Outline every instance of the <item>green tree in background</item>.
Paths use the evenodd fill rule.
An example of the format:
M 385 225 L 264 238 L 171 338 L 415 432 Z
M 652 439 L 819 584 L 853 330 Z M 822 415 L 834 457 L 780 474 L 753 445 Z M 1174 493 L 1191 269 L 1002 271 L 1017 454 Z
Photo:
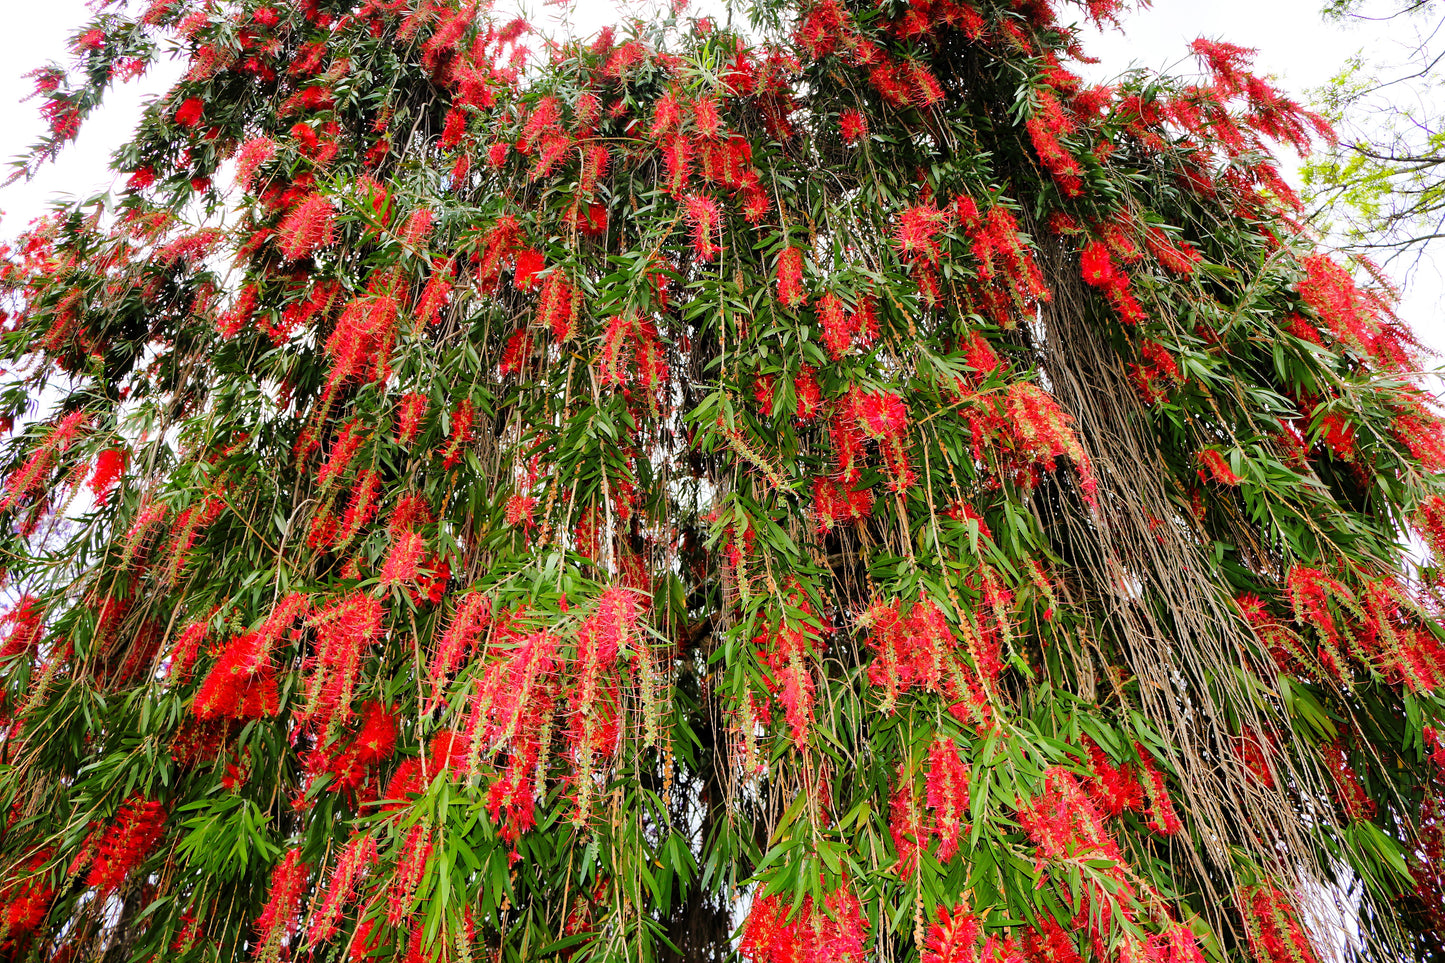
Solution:
M 155 0 L 106 4 L 74 35 L 75 63 L 36 74 L 51 134 L 26 165 L 69 141 L 111 84 L 174 55 L 188 67 L 115 156 L 116 191 L 56 211 L 5 249 L 0 509 L 8 607 L 0 637 L 0 956 L 11 960 L 914 961 L 925 963 L 1322 963 L 1344 947 L 1377 959 L 1441 959 L 1445 653 L 1438 570 L 1406 549 L 1412 536 L 1445 551 L 1445 424 L 1410 375 L 1418 366 L 1407 328 L 1304 235 L 1271 149 L 1307 150 L 1324 125 L 1249 73 L 1244 50 L 1201 40 L 1202 83 L 1138 74 L 1114 87 L 1085 84 L 1075 21 L 1119 16 L 1116 0 L 762 1 L 719 23 L 677 12 L 580 39 L 549 40 L 472 0 Z
M 1426 261 L 1445 236 L 1445 71 L 1441 65 L 1445 52 L 1445 18 L 1435 0 L 1333 0 L 1325 7 L 1325 15 L 1344 24 L 1388 21 L 1397 40 L 1382 63 L 1368 61 L 1363 54 L 1353 56 L 1327 86 L 1312 93 L 1338 133 L 1338 141 L 1310 159 L 1303 168 L 1306 199 L 1320 214 L 1321 223 L 1359 256 L 1395 267 L 1402 277 Z

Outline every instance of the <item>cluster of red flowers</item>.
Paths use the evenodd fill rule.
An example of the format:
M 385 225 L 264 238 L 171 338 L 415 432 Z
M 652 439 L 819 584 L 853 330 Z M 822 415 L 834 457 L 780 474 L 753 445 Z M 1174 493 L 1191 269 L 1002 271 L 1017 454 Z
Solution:
M 137 794 L 128 798 L 119 806 L 113 824 L 99 832 L 99 837 L 95 844 L 95 855 L 85 882 L 87 886 L 95 887 L 103 894 L 108 894 L 118 888 L 135 868 L 144 862 L 164 833 L 167 816 L 164 806 L 158 801 L 149 799 Z
M 1198 476 L 1202 482 L 1212 481 L 1225 486 L 1238 486 L 1243 479 L 1233 471 L 1223 453 L 1213 448 L 1205 448 L 1198 451 L 1197 458 L 1199 463 Z
M 192 711 L 199 719 L 253 719 L 276 714 L 279 709 L 279 694 L 276 668 L 271 656 L 274 648 L 308 610 L 309 602 L 304 595 L 292 594 L 283 598 L 259 628 L 242 634 L 225 645 L 212 668 L 200 685 L 193 700 Z
M 764 624 L 752 640 L 767 671 L 765 681 L 771 694 L 781 703 L 792 740 L 800 748 L 809 745 L 816 695 L 813 662 L 826 648 L 826 640 L 832 629 L 825 622 L 821 629 L 802 620 L 791 625 L 784 621 L 774 625 Z M 792 604 L 807 617 L 816 618 L 809 603 L 795 593 L 791 597 Z
M 354 592 L 324 607 L 309 618 L 307 624 L 315 629 L 316 648 L 304 667 L 310 669 L 305 688 L 305 706 L 300 715 L 322 728 L 334 717 L 344 719 L 350 717 L 353 690 L 362 666 L 362 660 L 370 646 L 382 639 L 384 610 L 380 602 L 370 595 Z
M 54 854 L 49 848 L 32 851 L 7 872 L 4 882 L 0 889 L 0 951 L 18 958 L 29 936 L 39 930 L 49 913 L 56 891 L 46 867 Z
M 1049 171 L 1064 197 L 1075 198 L 1083 193 L 1082 169 L 1077 159 L 1060 143 L 1060 139 L 1076 133 L 1076 125 L 1066 116 L 1062 106 L 1052 91 L 1045 87 L 1035 91 L 1038 102 L 1032 117 L 1024 124 L 1041 163 Z
M 957 702 L 971 682 L 976 684 L 978 676 L 963 673 L 956 653 L 957 641 L 944 613 L 931 600 L 921 599 L 905 609 L 897 600 L 887 604 L 876 600 L 860 622 L 868 628 L 867 644 L 877 655 L 867 670 L 870 683 L 885 690 L 881 710 L 891 713 L 895 710 L 898 697 L 915 686 L 934 694 L 946 694 Z
M 858 521 L 871 516 L 874 499 L 872 490 L 864 487 L 852 488 L 845 484 L 836 484 L 827 477 L 814 478 L 813 486 L 815 527 L 820 534 L 829 531 L 843 521 Z
M 1081 252 L 1081 268 L 1085 282 L 1101 291 L 1117 313 L 1121 322 L 1128 325 L 1138 325 L 1147 317 L 1131 291 L 1129 274 L 1117 265 L 1109 245 L 1102 241 L 1095 240 L 1088 243 Z
M 394 294 L 368 294 L 354 299 L 343 309 L 335 327 L 325 343 L 325 350 L 332 362 L 327 381 L 326 392 L 328 398 L 334 397 L 347 382 L 354 380 L 362 382 L 384 380 L 389 374 L 389 360 L 401 307 Z
M 1013 327 L 1021 316 L 1026 316 L 1039 305 L 1048 302 L 1052 296 L 1012 213 L 1002 203 L 994 203 L 982 215 L 975 200 L 966 195 L 960 195 L 950 210 L 971 238 L 976 278 L 968 287 L 985 314 L 1001 327 Z
M 776 269 L 777 294 L 779 302 L 790 308 L 796 308 L 805 304 L 807 299 L 802 280 L 803 264 L 802 251 L 795 247 L 787 247 L 779 254 Z
M 610 317 L 604 336 L 602 354 L 599 360 L 599 384 L 622 386 L 624 397 L 630 399 L 633 386 L 641 388 L 650 403 L 656 405 L 666 400 L 668 367 L 663 346 L 660 342 L 655 321 L 651 315 L 644 315 L 634 311 Z
M 739 952 L 743 957 L 756 963 L 861 963 L 865 959 L 868 921 L 856 896 L 845 884 L 817 902 L 810 896 L 805 896 L 795 913 L 790 913 L 788 904 L 777 896 L 762 896 L 755 898 L 743 926 Z
M 1140 361 L 1131 363 L 1129 369 L 1131 379 L 1141 399 L 1150 404 L 1163 403 L 1169 394 L 1182 380 L 1177 362 L 1167 349 L 1153 340 L 1145 339 L 1140 344 Z
M 315 251 L 333 243 L 335 236 L 335 207 L 325 195 L 313 193 L 294 206 L 277 227 L 278 244 L 283 256 L 289 260 L 298 260 L 309 256 Z
M 369 873 L 377 858 L 377 847 L 374 837 L 366 833 L 358 833 L 353 836 L 335 862 L 324 896 L 319 891 L 313 895 L 306 936 L 308 942 L 314 945 L 330 939 L 335 933 L 345 905 L 353 900 L 358 885 Z
M 265 953 L 295 934 L 299 927 L 297 911 L 306 892 L 310 869 L 309 865 L 302 861 L 299 848 L 292 848 L 273 869 L 267 902 L 255 925 L 257 958 L 264 958 Z
M 464 398 L 450 414 L 450 426 L 447 438 L 439 453 L 443 459 L 443 467 L 449 469 L 455 466 L 464 458 L 472 439 L 472 427 L 474 416 L 474 408 L 470 398 Z
M 1054 471 L 1058 457 L 1065 456 L 1071 460 L 1080 476 L 1080 489 L 1086 502 L 1092 503 L 1097 486 L 1092 471 L 1092 464 L 1072 428 L 1070 418 L 1059 406 L 1055 399 L 1038 386 L 1029 382 L 1014 382 L 1007 390 L 1005 405 L 1011 431 L 1022 450 L 1028 452 L 1048 471 Z
M 0 512 L 13 507 L 42 488 L 54 467 L 56 458 L 70 449 L 75 443 L 89 420 L 89 414 L 84 411 L 76 411 L 67 415 L 57 423 L 23 465 L 6 479 L 3 499 L 0 499 Z
M 878 336 L 878 324 L 876 316 L 876 303 L 872 296 L 863 296 L 858 299 L 852 312 L 847 311 L 843 302 L 836 294 L 828 293 L 818 300 L 817 313 L 824 344 L 833 360 L 840 360 L 855 346 L 866 350 Z
M 488 790 L 488 809 L 504 840 L 514 841 L 534 825 L 534 793 L 547 760 L 543 756 L 542 739 L 556 702 L 559 662 L 559 640 L 549 632 L 523 633 L 504 624 L 491 632 L 504 655 L 487 666 L 470 707 L 467 727 L 473 756 L 487 758 L 500 751 L 507 751 L 506 766 Z M 595 726 L 598 714 L 592 713 Z
M 0 647 L 0 660 L 17 655 L 30 653 L 39 645 L 44 633 L 45 610 L 35 596 L 26 593 L 0 620 L 0 626 L 10 626 L 9 631 Z
M 1313 944 L 1300 921 L 1296 908 L 1286 894 L 1270 883 L 1265 883 L 1239 891 L 1237 896 L 1250 948 L 1258 963 L 1319 963 Z
M 1116 865 L 1103 871 L 1112 875 L 1120 873 L 1123 861 L 1116 842 L 1109 833 L 1092 797 L 1071 773 L 1060 767 L 1051 767 L 1045 772 L 1045 790 L 1030 803 L 1018 802 L 1017 809 L 1019 822 L 1036 846 L 1039 863 L 1052 859 L 1101 859 Z
M 167 544 L 159 556 L 163 561 L 158 570 L 158 577 L 162 584 L 174 585 L 186 570 L 195 553 L 196 544 L 227 507 L 221 498 L 211 495 L 181 510 L 176 516 L 172 523 Z
M 947 861 L 958 851 L 961 835 L 966 830 L 970 798 L 970 770 L 960 757 L 959 748 L 953 739 L 936 738 L 930 749 L 927 766 L 926 800 L 929 808 L 933 810 L 933 833 L 940 839 L 937 854 L 939 861 Z

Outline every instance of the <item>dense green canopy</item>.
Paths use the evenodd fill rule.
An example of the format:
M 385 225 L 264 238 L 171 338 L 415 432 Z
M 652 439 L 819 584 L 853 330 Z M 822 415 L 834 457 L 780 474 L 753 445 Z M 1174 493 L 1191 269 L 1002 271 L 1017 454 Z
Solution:
M 1247 51 L 1200 40 L 1195 79 L 1130 74 L 1109 87 L 1081 81 L 1075 20 L 1113 18 L 1118 0 L 758 1 L 745 26 L 672 15 L 556 44 L 470 0 L 154 0 L 107 4 L 75 37 L 76 64 L 36 75 L 52 134 L 34 163 L 69 140 L 110 84 L 177 52 L 190 66 L 114 158 L 125 187 L 40 221 L 4 253 L 4 592 L 0 957 L 19 960 L 480 960 L 1017 963 L 1314 963 L 1347 944 L 1378 958 L 1441 958 L 1445 641 L 1431 547 L 1445 548 L 1445 426 L 1415 380 L 1416 348 L 1384 298 L 1314 246 L 1269 150 L 1307 147 L 1321 125 L 1248 71 Z

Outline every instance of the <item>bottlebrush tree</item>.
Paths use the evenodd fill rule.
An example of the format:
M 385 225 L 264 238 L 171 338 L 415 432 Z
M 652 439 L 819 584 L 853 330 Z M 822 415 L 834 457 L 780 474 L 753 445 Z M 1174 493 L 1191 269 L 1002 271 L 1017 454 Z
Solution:
M 1417 349 L 1383 293 L 1316 248 L 1270 150 L 1306 148 L 1322 126 L 1249 70 L 1247 51 L 1200 40 L 1198 76 L 1085 84 L 1076 21 L 1113 19 L 1117 0 L 759 1 L 745 29 L 676 14 L 578 40 L 547 41 L 473 0 L 155 0 L 105 5 L 75 39 L 76 64 L 36 75 L 51 134 L 27 164 L 59 150 L 112 84 L 176 53 L 189 67 L 115 156 L 117 190 L 34 223 L 4 254 L 4 625 L 0 955 L 15 960 L 706 960 L 967 963 L 1317 963 L 1348 945 L 1395 958 L 1440 959 L 1445 921 L 1445 636 L 1435 552 L 1445 551 L 1445 425 L 1417 380 Z

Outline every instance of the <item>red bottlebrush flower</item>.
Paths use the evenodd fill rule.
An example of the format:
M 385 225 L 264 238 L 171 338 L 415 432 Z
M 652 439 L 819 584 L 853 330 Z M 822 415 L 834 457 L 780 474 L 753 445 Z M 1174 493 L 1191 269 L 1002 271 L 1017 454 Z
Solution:
M 184 127 L 194 128 L 200 124 L 204 110 L 204 104 L 201 99 L 193 97 L 185 100 L 177 109 L 174 116 L 176 123 Z
M 872 438 L 882 441 L 896 442 L 903 437 L 908 425 L 908 408 L 902 397 L 895 393 L 882 391 L 869 393 L 855 391 L 850 398 L 850 408 L 859 426 Z
M 327 380 L 327 395 L 332 395 L 351 379 L 383 381 L 389 374 L 389 360 L 400 310 L 399 300 L 389 293 L 356 297 L 344 307 L 335 328 L 323 346 L 332 363 Z
M 490 167 L 499 168 L 506 162 L 510 148 L 510 144 L 499 142 L 489 146 L 486 155 L 487 161 Z
M 282 220 L 277 229 L 278 243 L 283 256 L 290 260 L 298 260 L 309 255 L 314 251 L 333 243 L 335 236 L 335 209 L 330 200 L 321 194 L 314 193 L 309 195 Z
M 1236 896 L 1251 951 L 1258 963 L 1320 963 L 1311 941 L 1300 921 L 1297 909 L 1284 893 L 1272 885 L 1267 883 L 1239 891 Z
M 537 500 L 535 497 L 517 494 L 510 497 L 505 505 L 505 520 L 508 525 L 521 528 L 528 533 L 535 527 L 534 512 Z
M 770 687 L 784 707 L 786 721 L 794 744 L 800 748 L 808 745 L 816 697 L 815 684 L 811 667 L 812 653 L 822 642 L 811 629 L 789 628 L 785 624 L 774 627 L 767 626 L 752 640 L 759 649 L 771 675 Z
M 716 200 L 711 197 L 694 193 L 688 193 L 683 196 L 684 211 L 692 228 L 694 251 L 700 261 L 711 261 L 721 250 L 714 240 L 720 225 L 720 214 Z
M 520 373 L 524 365 L 533 353 L 533 342 L 530 333 L 526 327 L 519 327 L 509 338 L 499 365 L 499 372 L 504 375 Z
M 171 527 L 169 542 L 162 557 L 164 561 L 158 567 L 158 575 L 162 584 L 173 585 L 185 571 L 191 560 L 195 544 L 226 508 L 225 502 L 219 497 L 211 496 L 182 510 L 177 516 Z
M 453 411 L 450 418 L 450 429 L 446 443 L 438 453 L 442 455 L 444 468 L 451 468 L 461 461 L 471 441 L 472 425 L 474 414 L 471 399 L 463 399 Z
M 439 147 L 444 150 L 454 150 L 461 142 L 466 133 L 467 115 L 465 111 L 457 107 L 453 107 L 447 112 L 444 123 L 443 131 L 439 140 Z
M 717 138 L 723 133 L 723 123 L 719 114 L 717 98 L 709 96 L 699 96 L 692 101 L 691 107 L 694 132 L 696 137 L 706 140 L 712 140 Z
M 300 859 L 300 849 L 290 849 L 273 870 L 267 902 L 255 925 L 257 947 L 270 947 L 295 934 L 299 926 L 296 913 L 300 905 L 301 898 L 306 891 L 310 867 Z
M 352 693 L 367 649 L 383 635 L 384 610 L 377 599 L 358 593 L 352 593 L 323 608 L 307 621 L 316 628 L 317 642 L 313 659 L 313 670 L 306 681 L 305 707 L 300 714 L 323 724 L 336 717 L 345 718 L 351 714 Z
M 113 448 L 102 451 L 97 457 L 94 472 L 89 483 L 97 504 L 102 506 L 108 504 L 111 495 L 124 473 L 128 460 L 128 452 L 122 448 Z
M 669 90 L 655 101 L 652 121 L 647 136 L 652 139 L 659 139 L 676 128 L 681 121 L 681 105 L 676 92 Z
M 546 267 L 545 257 L 541 251 L 534 248 L 525 248 L 517 253 L 513 278 L 513 284 L 520 291 L 530 291 L 536 289 L 539 283 L 538 276 Z
M 126 191 L 137 191 L 145 189 L 155 183 L 156 175 L 153 168 L 146 166 L 138 169 L 131 174 L 127 181 L 126 186 Z
M 1235 474 L 1221 452 L 1215 449 L 1203 449 L 1198 453 L 1197 457 L 1201 467 L 1198 472 L 1201 481 L 1214 481 L 1225 486 L 1238 486 L 1242 481 L 1241 477 Z
M 1083 277 L 1087 284 L 1097 287 L 1108 287 L 1117 283 L 1118 271 L 1114 263 L 1112 254 L 1107 245 L 1098 241 L 1091 241 L 1083 250 L 1081 258 Z
M 491 621 L 491 603 L 486 597 L 476 593 L 470 593 L 463 597 L 446 628 L 438 639 L 428 670 L 431 681 L 431 694 L 428 706 L 433 708 L 440 703 L 443 691 L 451 674 L 457 670 Z
M 1121 863 L 1122 858 L 1116 842 L 1107 832 L 1101 815 L 1090 798 L 1071 773 L 1057 765 L 1046 770 L 1044 791 L 1028 803 L 1018 803 L 1017 818 L 1036 846 L 1038 859 L 1075 859 L 1096 858 Z
M 1355 454 L 1355 426 L 1341 413 L 1332 411 L 1325 414 L 1320 418 L 1321 437 L 1335 458 L 1344 461 L 1352 461 Z
M 1025 126 L 1040 162 L 1049 173 L 1065 197 L 1079 197 L 1083 192 L 1082 169 L 1077 160 L 1057 139 L 1058 130 L 1053 128 L 1045 121 L 1035 117 L 1026 121 Z
M 754 963 L 839 963 L 843 961 L 864 959 L 868 923 L 860 904 L 846 884 L 824 898 L 822 905 L 816 905 L 811 896 L 805 897 L 790 921 L 788 905 L 775 896 L 763 896 L 754 901 L 743 927 L 739 953 Z
M 418 321 L 426 325 L 438 324 L 442 319 L 442 312 L 449 300 L 453 287 L 454 261 L 438 259 L 432 266 L 432 272 L 416 304 L 415 313 Z
M 427 411 L 428 399 L 424 394 L 413 392 L 403 396 L 398 406 L 396 435 L 395 439 L 398 444 L 409 445 L 415 438 Z
M 166 678 L 182 684 L 189 679 L 193 665 L 199 654 L 201 646 L 207 639 L 210 633 L 210 619 L 205 618 L 188 625 L 180 634 L 172 647 L 166 663 Z
M 336 531 L 333 542 L 333 547 L 340 548 L 349 543 L 374 517 L 378 508 L 377 499 L 381 486 L 381 480 L 376 471 L 368 469 L 359 472 L 351 490 L 351 495 L 340 529 Z
M 853 317 L 849 317 L 845 312 L 842 301 L 835 294 L 829 293 L 822 297 L 818 303 L 817 311 L 824 343 L 833 359 L 838 361 L 851 349 L 856 329 Z
M 1318 254 L 1303 259 L 1306 276 L 1298 285 L 1300 295 L 1337 338 L 1365 354 L 1376 356 L 1381 333 L 1381 317 L 1390 315 L 1388 304 L 1382 296 L 1360 290 L 1347 270 L 1326 255 Z
M 408 218 L 398 233 L 398 238 L 405 244 L 414 248 L 421 247 L 431 232 L 435 222 L 435 213 L 428 209 L 422 208 L 412 213 Z
M 1088 754 L 1093 777 L 1087 784 L 1091 797 L 1106 816 L 1117 816 L 1127 810 L 1141 810 L 1143 806 L 1143 790 L 1131 766 L 1126 764 L 1115 766 L 1104 751 L 1091 738 L 1085 737 L 1084 744 Z
M 373 765 L 392 758 L 396 740 L 396 718 L 391 709 L 379 702 L 372 701 L 364 704 L 361 711 L 361 721 L 354 744 L 357 760 L 363 765 Z
M 867 117 L 858 110 L 850 109 L 842 111 L 839 117 L 839 123 L 842 135 L 845 141 L 850 144 L 856 144 L 867 138 L 869 131 Z
M 311 913 L 306 936 L 307 942 L 315 944 L 331 939 L 337 931 L 337 925 L 345 905 L 353 899 L 358 884 L 371 870 L 378 858 L 376 842 L 372 835 L 354 834 L 336 862 L 324 898 L 313 893 L 312 906 L 321 905 Z
M 35 596 L 27 594 L 21 597 L 13 608 L 0 619 L 0 626 L 9 625 L 11 628 L 3 643 L 0 643 L 0 660 L 19 654 L 32 652 L 38 645 L 44 635 L 44 610 Z
M 969 366 L 976 372 L 975 383 L 980 382 L 989 375 L 1000 369 L 1002 363 L 990 344 L 981 334 L 975 331 L 970 333 L 969 340 L 964 352 L 965 358 Z
M 343 427 L 332 446 L 326 461 L 317 472 L 316 483 L 318 490 L 324 492 L 328 489 L 344 475 L 367 435 L 354 419 Z
M 0 947 L 8 951 L 41 927 L 49 913 L 55 894 L 46 865 L 55 855 L 51 848 L 42 848 L 31 852 L 12 866 L 0 886 L 0 929 L 5 935 Z
M 103 895 L 107 895 L 119 887 L 130 873 L 148 857 L 155 844 L 164 833 L 167 815 L 162 803 L 134 794 L 120 805 L 114 821 L 99 840 L 95 857 L 86 880 L 86 885 L 96 888 Z
M 73 41 L 73 49 L 78 53 L 82 53 L 101 50 L 107 39 L 104 29 L 92 29 L 83 33 Z
M 960 757 L 957 745 L 951 739 L 939 738 L 935 740 L 929 751 L 926 800 L 928 805 L 934 812 L 933 832 L 940 840 L 937 855 L 940 862 L 946 862 L 956 853 L 969 811 L 969 770 Z
M 1155 765 L 1151 754 L 1139 743 L 1135 742 L 1134 747 L 1139 758 L 1144 778 L 1143 783 L 1149 798 L 1149 815 L 1148 826 L 1155 832 L 1168 836 L 1177 835 L 1183 828 L 1161 773 Z
M 414 581 L 418 578 L 420 561 L 425 549 L 425 540 L 421 535 L 414 532 L 401 533 L 393 544 L 384 562 L 380 578 L 381 584 L 385 586 Z
M 551 273 L 543 280 L 538 305 L 537 313 L 539 322 L 551 330 L 556 343 L 562 344 L 569 340 L 573 333 L 573 289 L 559 273 Z
M 577 205 L 570 213 L 569 221 L 583 235 L 593 237 L 600 237 L 606 234 L 609 216 L 607 206 L 599 201 L 586 205 Z
M 399 848 L 400 855 L 387 890 L 387 911 L 386 918 L 389 925 L 395 926 L 403 921 L 411 908 L 413 897 L 431 856 L 433 845 L 430 829 L 424 825 L 418 825 L 413 827 Z
M 1185 276 L 1192 274 L 1202 257 L 1196 248 L 1186 242 L 1176 243 L 1158 227 L 1150 226 L 1145 234 L 1145 242 L 1150 251 L 1166 269 L 1173 273 Z
M 936 922 L 930 924 L 922 950 L 921 963 L 979 963 L 978 941 L 981 934 L 979 919 L 960 905 L 950 910 L 944 906 L 939 906 Z
M 802 251 L 795 247 L 788 247 L 779 254 L 776 271 L 778 300 L 786 307 L 797 308 L 806 303 L 806 296 L 802 287 L 803 257 Z
M 752 396 L 763 415 L 771 414 L 776 397 L 776 375 L 772 372 L 759 374 L 753 378 L 751 389 Z
M 1024 946 L 1029 959 L 1035 963 L 1083 963 L 1082 958 L 1072 940 L 1048 911 L 1039 914 L 1039 929 L 1027 928 L 1023 935 Z M 1201 963 L 1203 962 L 1181 959 L 1170 963 Z
M 814 369 L 810 365 L 802 365 L 794 379 L 794 392 L 796 401 L 795 416 L 800 422 L 807 422 L 817 417 L 823 411 L 823 401 L 820 388 L 816 380 Z
M 932 205 L 918 205 L 904 211 L 893 237 L 894 245 L 902 255 L 909 257 L 919 257 L 929 261 L 937 261 L 941 252 L 935 237 L 944 225 L 944 213 Z

